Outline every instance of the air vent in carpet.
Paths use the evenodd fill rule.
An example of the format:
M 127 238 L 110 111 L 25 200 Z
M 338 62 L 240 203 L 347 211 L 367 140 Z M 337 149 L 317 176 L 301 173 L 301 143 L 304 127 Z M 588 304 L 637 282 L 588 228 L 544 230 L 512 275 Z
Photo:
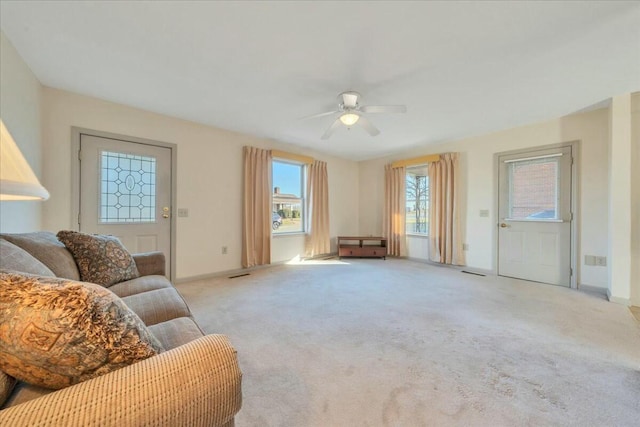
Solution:
M 462 273 L 470 274 L 479 276 L 486 277 L 486 275 L 484 274 L 479 273 L 475 272 L 468 271 L 464 270 L 462 270 Z

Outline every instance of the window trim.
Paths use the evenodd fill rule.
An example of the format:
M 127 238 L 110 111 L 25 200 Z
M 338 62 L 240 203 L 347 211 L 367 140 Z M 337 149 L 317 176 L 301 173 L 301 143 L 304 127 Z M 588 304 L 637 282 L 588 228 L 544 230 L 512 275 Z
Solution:
M 273 163 L 275 162 L 292 165 L 299 166 L 301 170 L 300 176 L 301 208 L 301 214 L 302 230 L 279 232 L 276 230 L 271 230 L 271 237 L 278 237 L 287 236 L 304 235 L 308 234 L 307 225 L 307 205 L 306 183 L 307 177 L 307 167 L 309 163 L 305 160 L 304 156 L 298 156 L 301 158 L 295 158 L 292 156 L 281 157 L 283 156 L 274 156 L 272 151 L 272 171 L 271 175 L 272 181 L 271 199 L 272 211 L 273 213 L 273 190 L 276 186 L 273 174 Z M 278 152 L 278 154 L 282 154 L 285 152 Z
M 411 169 L 415 169 L 424 167 L 427 168 L 427 175 L 418 175 L 421 176 L 425 176 L 427 179 L 427 195 L 428 193 L 428 171 L 429 163 L 425 162 L 426 163 L 414 164 L 406 166 L 405 177 L 405 206 L 407 201 L 407 187 L 406 189 L 407 181 L 407 176 Z M 429 231 L 428 226 L 425 232 L 408 232 L 406 225 L 407 212 L 405 212 L 405 235 L 414 237 L 427 238 L 429 237 Z M 428 225 L 428 221 L 430 212 L 431 205 L 430 201 L 430 197 L 426 198 L 427 210 L 427 220 L 426 224 Z

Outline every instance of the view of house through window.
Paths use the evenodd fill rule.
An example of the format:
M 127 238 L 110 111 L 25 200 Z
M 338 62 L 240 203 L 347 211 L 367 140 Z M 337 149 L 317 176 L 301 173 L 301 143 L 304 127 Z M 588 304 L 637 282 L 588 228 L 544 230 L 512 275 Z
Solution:
M 272 165 L 272 174 L 273 190 L 272 201 L 273 205 L 272 210 L 272 228 L 274 234 L 278 234 L 296 232 L 304 232 L 304 198 L 305 166 L 301 164 L 289 162 L 273 160 Z
M 406 232 L 409 234 L 428 234 L 429 182 L 427 165 L 417 165 L 419 166 L 407 167 L 406 172 Z
M 559 157 L 526 160 L 510 161 L 508 170 L 509 174 L 509 219 L 543 220 L 553 220 L 558 219 L 559 187 Z

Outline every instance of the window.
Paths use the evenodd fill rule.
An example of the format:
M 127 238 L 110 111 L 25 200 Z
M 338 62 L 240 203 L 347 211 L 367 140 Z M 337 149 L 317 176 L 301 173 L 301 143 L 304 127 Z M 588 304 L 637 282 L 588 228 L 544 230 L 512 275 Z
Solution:
M 280 234 L 301 232 L 305 232 L 304 215 L 304 201 L 305 175 L 306 169 L 304 164 L 277 160 L 272 160 L 272 174 L 273 190 L 272 201 L 273 205 L 272 212 L 272 229 L 274 234 Z
M 155 222 L 156 188 L 156 158 L 145 156 L 106 151 L 101 151 L 100 163 L 101 163 L 100 223 L 110 223 Z
M 429 202 L 429 182 L 427 165 L 419 165 L 406 168 L 406 234 L 428 234 Z
M 508 161 L 509 197 L 509 219 L 526 220 L 557 220 L 559 212 L 558 208 L 560 195 L 559 188 L 559 157 L 548 158 Z

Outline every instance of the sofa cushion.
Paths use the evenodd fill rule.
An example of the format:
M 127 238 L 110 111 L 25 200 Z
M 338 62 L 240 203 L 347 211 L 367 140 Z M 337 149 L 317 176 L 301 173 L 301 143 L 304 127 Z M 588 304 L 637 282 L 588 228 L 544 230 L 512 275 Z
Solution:
M 116 284 L 110 287 L 108 289 L 120 297 L 124 297 L 159 289 L 172 288 L 174 287 L 165 276 L 151 275 L 153 276 L 143 276 Z
M 18 271 L 42 276 L 53 277 L 56 276 L 48 267 L 23 249 L 6 240 L 0 238 L 0 268 L 4 269 Z
M 32 400 L 50 393 L 55 392 L 55 390 L 45 388 L 26 383 L 22 381 L 16 381 L 16 384 L 12 392 L 0 409 L 4 409 L 13 406 Z
M 135 261 L 131 255 L 122 244 L 117 237 L 104 235 L 94 235 L 72 231 L 64 230 L 57 233 L 57 237 L 71 253 L 78 267 L 82 281 L 94 283 L 107 287 L 123 281 L 133 279 L 139 276 Z
M 0 372 L 0 408 L 3 405 L 11 393 L 17 381 L 12 377 L 1 371 Z
M 163 350 L 159 342 L 152 336 L 139 318 L 114 294 L 107 289 L 95 284 L 0 271 L 0 369 L 10 375 L 25 382 L 47 388 L 58 389 L 96 377 L 152 356 Z
M 80 280 L 80 275 L 74 259 L 71 254 L 52 232 L 33 232 L 32 233 L 16 234 L 2 234 L 1 237 L 21 248 L 36 258 L 44 264 L 58 277 L 74 280 Z
M 165 349 L 168 350 L 178 347 L 203 336 L 204 334 L 192 318 L 186 317 L 181 317 L 175 319 L 149 326 L 149 330 L 160 342 Z
M 149 252 L 132 254 L 139 272 L 140 276 L 153 275 L 158 275 L 165 276 L 166 272 L 165 268 L 166 264 L 166 259 L 164 253 L 160 251 Z
M 173 288 L 159 289 L 129 296 L 121 298 L 125 304 L 138 315 L 147 326 L 163 322 L 180 317 L 187 317 L 191 316 L 190 310 L 176 289 L 172 287 Z

